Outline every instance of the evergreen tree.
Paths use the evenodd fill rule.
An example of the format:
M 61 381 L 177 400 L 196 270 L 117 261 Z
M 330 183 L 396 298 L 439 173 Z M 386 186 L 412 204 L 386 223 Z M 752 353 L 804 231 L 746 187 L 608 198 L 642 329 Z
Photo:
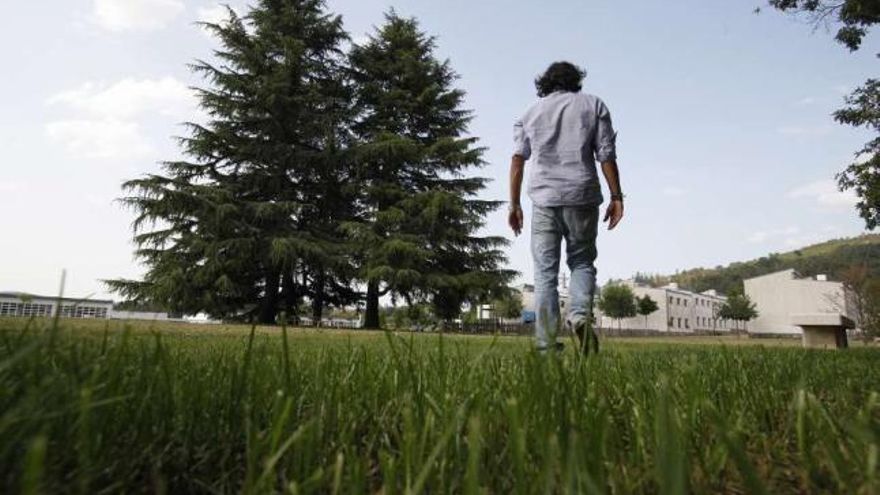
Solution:
M 478 237 L 486 215 L 498 207 L 500 202 L 474 199 L 484 188 L 488 179 L 464 176 L 468 169 L 483 166 L 482 148 L 476 146 L 477 138 L 465 137 L 471 113 L 461 108 L 464 92 L 453 87 L 456 77 L 448 61 L 440 61 L 434 56 L 435 40 L 421 32 L 415 20 L 400 17 L 391 11 L 383 25 L 361 46 L 354 46 L 349 56 L 361 116 L 353 128 L 358 141 L 359 221 L 347 224 L 361 268 L 360 275 L 367 285 L 365 323 L 368 328 L 378 328 L 379 297 L 389 292 L 404 297 L 409 305 L 418 300 L 430 300 L 437 316 L 447 321 L 459 315 L 462 303 L 488 299 L 505 286 L 513 273 L 498 268 L 506 260 L 500 249 L 507 242 L 501 237 Z
M 199 60 L 191 68 L 205 77 L 210 86 L 197 90 L 202 108 L 211 116 L 206 124 L 188 123 L 189 137 L 179 138 L 186 160 L 164 162 L 162 175 L 152 175 L 124 183 L 130 195 L 122 200 L 139 214 L 134 224 L 138 256 L 148 269 L 143 281 L 109 280 L 110 287 L 130 298 L 151 302 L 182 313 L 206 312 L 216 317 L 250 316 L 264 323 L 273 323 L 282 308 L 295 317 L 300 302 L 305 296 L 313 302 L 313 315 L 319 318 L 325 302 L 340 304 L 352 299 L 350 260 L 345 249 L 340 247 L 338 225 L 353 214 L 346 155 L 351 98 L 340 44 L 347 38 L 339 17 L 326 13 L 322 0 L 257 0 L 253 9 L 242 18 L 229 9 L 229 22 L 205 25 L 220 40 L 221 48 L 215 51 L 216 63 Z

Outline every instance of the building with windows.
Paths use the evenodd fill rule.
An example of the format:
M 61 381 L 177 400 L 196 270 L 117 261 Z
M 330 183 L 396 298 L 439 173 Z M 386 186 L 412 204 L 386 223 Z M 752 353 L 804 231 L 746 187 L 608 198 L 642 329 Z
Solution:
M 748 324 L 749 333 L 760 334 L 801 334 L 801 328 L 791 324 L 792 314 L 815 313 L 838 313 L 857 320 L 851 297 L 841 282 L 829 281 L 825 275 L 819 275 L 814 278 L 801 277 L 794 269 L 786 270 L 744 280 L 745 294 L 755 303 L 758 316 Z
M 61 317 L 82 318 L 109 318 L 112 312 L 113 301 L 107 300 L 99 300 L 62 298 L 42 296 L 16 292 L 0 292 L 0 317 L 45 317 L 56 316 L 56 310 Z
M 658 310 L 647 317 L 641 315 L 631 318 L 622 319 L 620 322 L 604 315 L 596 308 L 595 313 L 598 325 L 603 328 L 618 328 L 633 330 L 644 330 L 662 332 L 695 332 L 728 331 L 734 326 L 729 322 L 716 316 L 727 299 L 713 290 L 697 293 L 681 289 L 675 283 L 659 288 L 644 286 L 631 281 L 625 281 L 637 297 L 649 296 L 658 304 Z M 521 296 L 524 315 L 535 311 L 534 286 L 528 284 L 517 288 Z M 562 277 L 559 292 L 561 312 L 565 316 L 569 296 L 566 277 Z
M 726 302 L 726 298 L 713 290 L 698 293 L 682 289 L 674 283 L 659 288 L 644 286 L 630 280 L 623 283 L 629 286 L 637 297 L 641 298 L 647 295 L 657 303 L 658 309 L 647 317 L 640 315 L 618 321 L 604 315 L 597 309 L 596 314 L 598 325 L 603 328 L 616 328 L 665 332 L 706 332 L 729 331 L 732 327 L 731 323 L 718 317 L 721 306 Z

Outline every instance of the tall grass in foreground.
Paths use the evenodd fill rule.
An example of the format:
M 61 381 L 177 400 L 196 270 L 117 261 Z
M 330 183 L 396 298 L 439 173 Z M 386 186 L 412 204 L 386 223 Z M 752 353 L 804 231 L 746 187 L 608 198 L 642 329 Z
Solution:
M 347 336 L 282 331 L 205 336 L 194 333 L 158 333 L 112 328 L 100 333 L 75 327 L 70 321 L 54 332 L 49 322 L 0 321 L 0 493 L 352 493 L 724 493 L 877 493 L 880 434 L 880 362 L 875 351 L 816 352 L 788 349 L 606 345 L 602 355 L 585 360 L 570 352 L 553 359 L 533 354 L 524 340 L 371 334 Z

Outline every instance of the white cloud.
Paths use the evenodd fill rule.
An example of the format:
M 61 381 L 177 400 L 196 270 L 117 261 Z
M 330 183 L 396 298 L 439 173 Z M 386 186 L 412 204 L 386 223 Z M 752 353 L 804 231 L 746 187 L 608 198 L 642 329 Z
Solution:
M 199 21 L 217 24 L 221 24 L 228 21 L 230 19 L 229 12 L 226 5 L 218 4 L 213 6 L 199 8 L 197 12 L 197 17 Z M 237 15 L 241 15 L 238 9 L 233 8 L 233 10 Z
M 69 152 L 89 158 L 124 158 L 141 157 L 148 154 L 152 151 L 152 147 L 147 139 L 143 136 L 137 123 L 112 119 L 103 119 L 99 120 L 65 120 L 53 122 L 46 125 L 46 132 L 51 140 L 62 143 Z
M 48 101 L 49 105 L 63 104 L 75 110 L 80 110 L 97 117 L 120 119 L 131 119 L 147 112 L 156 112 L 163 115 L 181 117 L 191 115 L 195 108 L 195 99 L 192 91 L 182 82 L 172 77 L 165 77 L 156 80 L 147 79 L 139 80 L 127 78 L 111 85 L 89 82 L 76 89 L 65 91 L 52 96 Z
M 197 11 L 197 21 L 221 25 L 227 24 L 231 17 L 226 4 L 216 4 L 212 6 L 199 8 Z M 229 6 L 238 18 L 242 18 L 245 14 L 238 8 L 233 6 Z M 214 33 L 202 25 L 201 30 L 206 36 L 213 37 Z M 253 26 L 245 22 L 244 28 L 250 33 L 253 33 Z
M 172 21 L 186 9 L 183 0 L 93 0 L 93 7 L 92 14 L 95 22 L 103 28 L 113 32 L 132 31 L 148 31 L 162 29 Z
M 663 195 L 668 196 L 675 197 L 684 195 L 684 190 L 678 187 L 674 186 L 666 186 L 661 191 Z
M 830 208 L 853 207 L 858 200 L 854 192 L 850 190 L 842 192 L 838 188 L 834 180 L 827 179 L 813 182 L 800 186 L 790 191 L 787 196 L 793 199 L 806 198 L 814 200 L 819 206 Z
M 153 149 L 148 138 L 143 135 L 139 119 L 153 114 L 183 120 L 196 120 L 199 116 L 193 92 L 183 83 L 172 77 L 158 79 L 138 79 L 127 78 L 113 84 L 87 83 L 76 89 L 61 92 L 49 98 L 46 103 L 53 106 L 62 106 L 75 112 L 76 116 L 51 122 L 46 127 L 47 135 L 54 141 L 63 144 L 68 152 L 91 158 L 138 158 L 149 154 Z

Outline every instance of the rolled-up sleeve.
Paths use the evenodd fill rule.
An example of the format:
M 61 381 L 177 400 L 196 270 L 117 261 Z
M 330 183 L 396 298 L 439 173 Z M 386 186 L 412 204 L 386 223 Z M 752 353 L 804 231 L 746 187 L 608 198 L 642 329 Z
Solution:
M 531 150 L 530 142 L 527 134 L 526 134 L 522 120 L 518 120 L 514 125 L 514 155 L 520 155 L 526 160 L 530 158 Z
M 610 113 L 604 102 L 598 100 L 596 112 L 598 119 L 595 137 L 594 146 L 596 158 L 600 163 L 612 160 L 616 160 L 616 139 L 617 135 L 613 127 Z

